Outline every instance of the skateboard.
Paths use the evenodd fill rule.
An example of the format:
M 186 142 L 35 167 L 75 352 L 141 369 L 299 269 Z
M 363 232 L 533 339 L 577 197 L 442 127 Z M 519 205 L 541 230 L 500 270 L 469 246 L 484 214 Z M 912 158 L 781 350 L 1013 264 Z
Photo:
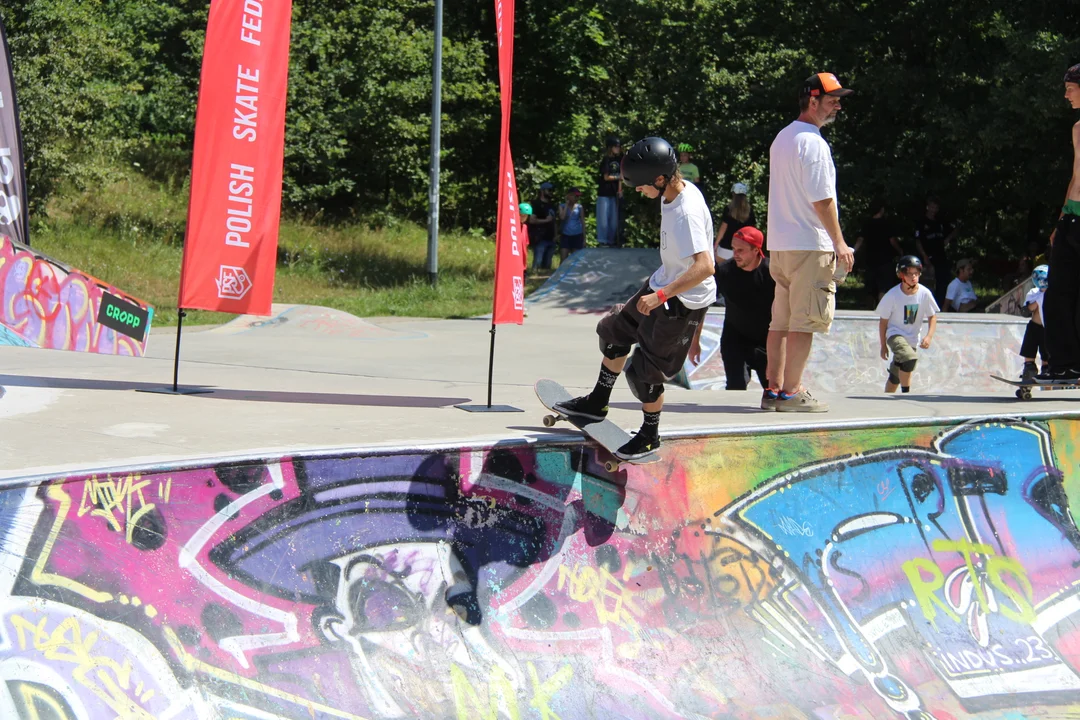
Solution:
M 995 375 L 991 375 L 992 378 L 1018 388 L 1015 393 L 1017 398 L 1023 400 L 1030 400 L 1032 397 L 1032 389 L 1039 388 L 1045 390 L 1071 390 L 1080 389 L 1080 382 L 1067 382 L 1049 384 L 1031 383 L 1026 383 L 1016 380 L 1011 380 Z
M 569 422 L 609 452 L 613 457 L 604 463 L 607 472 L 616 472 L 625 464 L 639 465 L 653 463 L 661 460 L 657 451 L 636 460 L 622 460 L 614 456 L 616 450 L 630 440 L 630 435 L 611 420 L 578 422 L 556 411 L 553 406 L 557 403 L 574 398 L 562 385 L 551 379 L 540 379 L 535 384 L 534 388 L 538 398 L 544 406 L 554 414 L 543 416 L 543 426 L 552 427 L 559 421 Z

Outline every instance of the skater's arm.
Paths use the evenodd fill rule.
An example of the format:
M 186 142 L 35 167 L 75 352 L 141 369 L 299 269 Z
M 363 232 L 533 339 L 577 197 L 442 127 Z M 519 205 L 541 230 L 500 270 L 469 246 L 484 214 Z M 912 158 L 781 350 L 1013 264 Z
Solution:
M 888 360 L 888 349 L 886 339 L 886 334 L 888 323 L 888 318 L 879 318 L 879 330 L 880 352 L 880 356 L 882 360 Z
M 920 347 L 927 350 L 931 345 L 933 336 L 936 330 L 937 317 L 934 315 L 928 319 L 929 327 L 927 335 L 923 337 L 920 343 Z
M 843 265 L 848 272 L 852 271 L 854 263 L 854 255 L 851 249 L 846 243 L 839 223 L 835 198 L 830 197 L 812 203 L 816 214 L 829 235 L 834 247 L 838 262 Z
M 665 298 L 672 298 L 698 285 L 714 273 L 715 263 L 711 253 L 703 251 L 695 253 L 693 257 L 694 262 L 686 271 L 672 282 L 662 289 Z M 641 296 L 637 305 L 638 311 L 647 316 L 652 310 L 664 304 L 656 292 Z

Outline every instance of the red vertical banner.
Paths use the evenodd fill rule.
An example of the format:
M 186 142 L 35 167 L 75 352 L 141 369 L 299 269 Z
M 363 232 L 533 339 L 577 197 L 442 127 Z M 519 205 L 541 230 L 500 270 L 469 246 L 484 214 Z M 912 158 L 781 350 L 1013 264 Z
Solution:
M 524 307 L 524 284 L 525 250 L 524 232 L 519 215 L 516 180 L 509 139 L 512 97 L 512 79 L 514 36 L 514 0 L 495 0 L 495 7 L 498 39 L 501 106 L 500 166 L 498 188 L 495 277 L 493 324 L 523 323 Z
M 179 308 L 270 315 L 275 272 L 282 189 L 285 120 L 292 0 L 211 0 L 197 106 L 191 190 L 180 283 Z

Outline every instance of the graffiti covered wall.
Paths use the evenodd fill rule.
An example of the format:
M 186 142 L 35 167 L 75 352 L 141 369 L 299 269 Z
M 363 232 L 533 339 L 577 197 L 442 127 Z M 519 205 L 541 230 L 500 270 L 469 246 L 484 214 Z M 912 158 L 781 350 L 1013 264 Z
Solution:
M 1005 422 L 930 428 L 872 429 L 670 441 L 662 462 L 611 477 L 587 446 L 533 445 L 430 453 L 304 458 L 168 472 L 72 478 L 0 492 L 0 717 L 41 718 L 584 718 L 983 718 L 1066 717 L 1080 712 L 1080 534 L 1074 521 L 1080 422 L 1056 420 L 1043 423 Z
M 140 357 L 144 355 L 153 314 L 152 307 L 93 277 L 66 266 L 0 233 L 0 345 L 41 348 Z

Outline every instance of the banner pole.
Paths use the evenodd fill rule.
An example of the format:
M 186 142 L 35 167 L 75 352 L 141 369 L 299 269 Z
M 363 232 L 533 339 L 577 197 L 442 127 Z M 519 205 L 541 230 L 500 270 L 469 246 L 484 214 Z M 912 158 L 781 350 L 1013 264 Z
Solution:
M 490 340 L 489 363 L 488 383 L 487 408 L 491 410 L 492 404 L 493 372 L 494 355 L 496 334 L 496 326 L 493 321 L 490 332 L 491 337 Z
M 172 393 L 178 393 L 178 375 L 183 319 L 185 316 L 185 312 L 182 308 L 178 308 L 177 335 L 174 356 L 174 371 Z

